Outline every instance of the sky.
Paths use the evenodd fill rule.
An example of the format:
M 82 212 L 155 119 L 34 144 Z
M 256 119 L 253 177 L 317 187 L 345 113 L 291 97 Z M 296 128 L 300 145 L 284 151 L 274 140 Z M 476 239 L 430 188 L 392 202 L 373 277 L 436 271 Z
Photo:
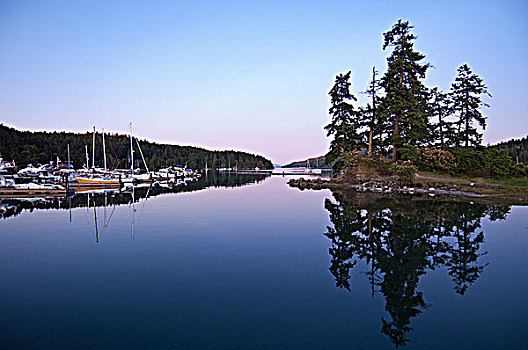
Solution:
M 325 154 L 330 143 L 323 128 L 330 120 L 328 92 L 337 73 L 352 71 L 352 91 L 362 104 L 373 66 L 384 74 L 389 51 L 382 51 L 383 35 L 399 18 L 409 21 L 417 38 L 415 46 L 434 67 L 427 73 L 426 84 L 448 90 L 460 65 L 466 63 L 483 79 L 493 97 L 485 100 L 492 106 L 483 110 L 488 117 L 488 127 L 484 133 L 484 144 L 528 136 L 528 2 L 524 1 L 279 1 L 176 1 L 136 0 L 46 1 L 0 0 L 0 123 L 24 130 L 59 130 L 86 132 L 94 127 L 110 132 L 127 133 L 130 121 L 138 137 L 158 142 L 218 149 L 240 150 L 263 155 L 279 164 Z

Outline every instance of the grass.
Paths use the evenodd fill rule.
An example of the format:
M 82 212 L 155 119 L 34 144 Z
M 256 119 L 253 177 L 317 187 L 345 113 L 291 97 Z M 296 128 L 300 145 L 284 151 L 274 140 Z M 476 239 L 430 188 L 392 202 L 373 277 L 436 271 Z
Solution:
M 505 186 L 523 186 L 528 187 L 528 179 L 524 178 L 499 178 L 495 179 L 491 178 L 492 179 L 485 179 L 488 183 L 500 185 Z

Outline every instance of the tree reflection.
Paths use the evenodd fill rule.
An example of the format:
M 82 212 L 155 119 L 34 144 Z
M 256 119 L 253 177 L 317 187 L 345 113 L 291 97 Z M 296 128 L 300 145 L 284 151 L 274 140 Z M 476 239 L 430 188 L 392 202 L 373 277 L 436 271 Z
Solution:
M 509 212 L 510 206 L 489 206 L 464 202 L 453 202 L 416 198 L 382 198 L 359 196 L 346 197 L 335 194 L 335 203 L 327 198 L 325 205 L 333 226 L 328 226 L 325 234 L 331 241 L 329 252 L 331 256 L 331 265 L 329 269 L 335 279 L 337 287 L 350 290 L 350 272 L 361 260 L 371 268 L 368 277 L 373 294 L 379 291 L 385 299 L 385 308 L 391 319 L 382 318 L 382 330 L 397 347 L 406 345 L 409 340 L 408 335 L 412 318 L 418 315 L 427 307 L 422 293 L 418 288 L 420 277 L 428 272 L 444 265 L 453 281 L 455 293 L 463 295 L 478 278 L 486 265 L 479 262 L 479 257 L 487 253 L 481 250 L 484 240 L 484 234 L 481 229 L 481 219 L 486 216 L 493 220 L 503 220 Z

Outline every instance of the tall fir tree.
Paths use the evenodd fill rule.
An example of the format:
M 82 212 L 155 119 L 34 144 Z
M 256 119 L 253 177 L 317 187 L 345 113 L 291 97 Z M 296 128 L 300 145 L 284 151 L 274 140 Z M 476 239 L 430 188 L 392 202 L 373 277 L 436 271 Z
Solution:
M 325 160 L 327 164 L 338 162 L 345 153 L 358 151 L 364 145 L 359 130 L 361 126 L 359 118 L 360 118 L 358 111 L 353 106 L 352 101 L 357 101 L 356 97 L 350 92 L 350 77 L 351 73 L 350 71 L 345 74 L 340 74 L 336 76 L 335 83 L 329 93 L 331 101 L 331 105 L 329 112 L 332 118 L 331 122 L 325 128 L 327 131 L 327 136 L 333 136 L 333 140 L 331 141 L 330 148 Z M 336 170 L 341 165 L 336 164 Z
M 374 153 L 382 151 L 384 144 L 384 134 L 386 131 L 386 125 L 381 104 L 382 100 L 380 93 L 381 88 L 377 70 L 373 66 L 372 74 L 372 78 L 365 92 L 368 96 L 368 101 L 366 108 L 361 108 L 362 112 L 363 125 L 366 127 L 364 132 L 366 141 L 368 139 L 368 148 L 367 155 L 370 157 Z
M 481 107 L 489 107 L 489 105 L 482 101 L 482 95 L 486 95 L 492 97 L 483 81 L 477 74 L 473 73 L 467 64 L 464 64 L 458 68 L 458 74 L 451 86 L 450 93 L 454 108 L 458 114 L 456 142 L 456 146 L 460 147 L 461 142 L 464 142 L 467 149 L 470 145 L 477 146 L 481 144 L 482 139 L 482 135 L 477 129 L 475 123 L 479 125 L 482 129 L 486 128 L 486 117 L 481 112 Z
M 453 122 L 447 120 L 452 114 L 452 104 L 448 94 L 438 89 L 438 87 L 435 87 L 430 90 L 429 113 L 432 120 L 432 133 L 434 136 L 434 143 L 442 148 L 449 146 L 453 146 L 456 134 L 454 133 Z
M 387 113 L 393 130 L 392 135 L 393 161 L 397 161 L 399 149 L 405 145 L 416 146 L 428 143 L 430 139 L 430 133 L 427 109 L 428 89 L 422 82 L 430 65 L 426 63 L 420 63 L 426 56 L 414 50 L 415 35 L 411 33 L 412 26 L 400 19 L 389 32 L 384 33 L 384 50 L 388 47 L 392 47 L 393 51 L 387 59 L 388 69 L 380 82 L 385 91 L 385 96 L 383 100 L 383 106 Z

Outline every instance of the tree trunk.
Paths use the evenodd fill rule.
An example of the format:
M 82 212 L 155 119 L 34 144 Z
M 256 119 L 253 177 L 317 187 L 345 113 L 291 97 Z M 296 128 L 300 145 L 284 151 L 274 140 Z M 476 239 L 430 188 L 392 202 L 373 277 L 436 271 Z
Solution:
M 458 129 L 456 139 L 456 148 L 459 148 L 460 146 L 460 141 L 461 127 L 463 120 L 463 106 L 460 111 L 460 118 L 458 122 Z
M 369 133 L 369 140 L 368 153 L 368 157 L 372 157 L 372 146 L 373 130 L 373 126 L 371 125 Z
M 396 114 L 396 115 L 394 131 L 393 150 L 393 162 L 397 162 L 397 145 L 399 133 L 399 122 L 402 115 L 403 114 L 401 110 Z M 403 55 L 400 55 L 400 63 L 401 65 L 400 70 L 399 85 L 400 89 L 399 93 L 400 105 L 400 109 L 401 107 L 402 94 L 403 86 L 403 75 L 404 59 Z M 403 47 L 405 43 L 405 34 L 402 38 L 403 43 L 402 46 Z
M 375 84 L 375 67 L 373 67 L 373 71 L 372 92 L 372 117 L 369 134 L 368 156 L 368 157 L 372 157 L 372 146 L 373 130 L 375 119 L 376 106 L 375 105 L 375 91 L 376 93 Z
M 442 119 L 442 115 L 443 114 L 439 113 L 439 130 L 440 134 L 441 148 L 444 148 L 444 141 L 443 134 Z
M 399 133 L 399 124 L 400 114 L 399 112 L 396 116 L 395 123 L 394 135 L 393 146 L 393 162 L 396 162 L 397 160 L 397 140 Z
M 469 92 L 466 88 L 466 112 L 465 116 L 466 120 L 466 148 L 470 147 L 469 146 L 469 116 L 468 112 L 469 98 Z

